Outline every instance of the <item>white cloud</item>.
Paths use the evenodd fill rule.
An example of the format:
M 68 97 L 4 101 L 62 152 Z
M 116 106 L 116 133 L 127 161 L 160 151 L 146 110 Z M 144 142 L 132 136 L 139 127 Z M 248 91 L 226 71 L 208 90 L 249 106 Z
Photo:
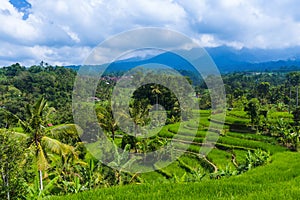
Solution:
M 0 30 L 0 40 L 12 40 L 12 42 L 23 44 L 30 43 L 32 42 L 34 38 L 38 37 L 38 30 L 33 27 L 31 23 L 23 20 L 22 21 L 23 13 L 19 13 L 8 1 L 4 0 L 0 0 L 0 19 L 1 23 Z
M 71 27 L 65 26 L 61 26 L 61 28 L 69 35 L 67 36 L 71 36 L 70 37 L 74 42 L 79 43 L 80 41 L 79 37 L 78 37 L 77 33 L 73 32 L 70 28 Z
M 200 44 L 207 47 L 213 47 L 221 45 L 228 45 L 239 49 L 243 47 L 256 48 L 282 48 L 300 45 L 300 25 L 299 0 L 275 0 L 270 2 L 255 0 L 251 1 L 245 0 L 205 0 L 201 1 L 195 0 L 133 0 L 129 1 L 119 0 L 106 1 L 100 0 L 87 0 L 83 1 L 73 0 L 64 1 L 60 0 L 27 0 L 31 4 L 30 13 L 27 20 L 23 20 L 24 13 L 20 12 L 10 4 L 8 0 L 0 0 L 0 35 L 1 53 L 0 65 L 12 64 L 10 62 L 23 62 L 27 65 L 39 63 L 42 59 L 48 62 L 79 64 L 84 61 L 84 57 L 88 54 L 87 50 L 91 49 L 105 39 L 120 32 L 139 27 L 166 27 L 183 33 L 192 38 Z M 130 40 L 121 42 L 116 46 L 130 44 Z
M 50 47 L 37 45 L 31 46 L 15 45 L 10 43 L 0 42 L 0 60 L 2 66 L 7 66 L 17 62 L 21 63 L 23 65 L 29 66 L 37 64 L 42 60 L 50 64 L 55 65 L 63 65 L 82 64 L 92 50 L 90 47 L 71 47 L 67 46 L 55 47 Z

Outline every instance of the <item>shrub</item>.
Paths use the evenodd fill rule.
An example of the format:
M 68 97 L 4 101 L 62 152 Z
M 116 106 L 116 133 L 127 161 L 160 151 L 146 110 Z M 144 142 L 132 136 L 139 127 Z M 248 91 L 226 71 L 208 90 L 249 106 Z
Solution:
M 238 168 L 238 172 L 241 173 L 245 172 L 246 171 L 250 170 L 255 167 L 263 165 L 269 162 L 270 160 L 270 153 L 265 151 L 260 150 L 262 149 L 258 149 L 253 152 L 252 154 L 250 150 L 249 150 L 246 156 L 246 160 L 245 164 L 239 166 Z

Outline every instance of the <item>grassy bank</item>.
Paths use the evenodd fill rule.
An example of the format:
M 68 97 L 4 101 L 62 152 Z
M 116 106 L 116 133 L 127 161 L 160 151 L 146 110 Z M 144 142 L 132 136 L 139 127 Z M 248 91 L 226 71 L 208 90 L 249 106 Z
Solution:
M 198 183 L 166 184 L 154 184 L 132 185 L 114 187 L 90 191 L 72 195 L 60 197 L 52 197 L 51 200 L 82 200 L 87 199 L 91 200 L 96 199 L 217 199 L 298 199 L 300 194 L 300 154 L 291 152 L 283 152 L 272 155 L 272 162 L 268 165 L 256 168 L 244 174 L 228 178 L 224 178 L 220 180 L 206 180 Z

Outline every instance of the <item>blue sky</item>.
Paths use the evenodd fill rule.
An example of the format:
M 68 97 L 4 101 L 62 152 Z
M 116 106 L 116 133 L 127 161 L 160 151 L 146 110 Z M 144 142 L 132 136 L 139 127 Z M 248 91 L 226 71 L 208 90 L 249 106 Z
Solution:
M 19 61 L 22 65 L 30 65 L 37 64 L 42 60 L 54 65 L 81 64 L 95 46 L 110 36 L 130 29 L 142 27 L 166 27 L 184 33 L 204 47 L 216 47 L 224 45 L 238 49 L 244 48 L 275 49 L 282 49 L 300 46 L 300 2 L 296 0 L 275 0 L 271 1 L 257 0 L 156 0 L 113 0 L 109 1 L 99 0 L 42 0 L 0 0 L 0 66 L 9 65 Z

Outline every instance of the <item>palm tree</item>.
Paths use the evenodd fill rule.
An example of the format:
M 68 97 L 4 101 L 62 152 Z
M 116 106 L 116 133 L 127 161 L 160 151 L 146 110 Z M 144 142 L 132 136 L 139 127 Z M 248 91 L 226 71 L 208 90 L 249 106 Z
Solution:
M 247 112 L 250 117 L 252 125 L 252 129 L 254 126 L 254 124 L 258 124 L 259 120 L 259 102 L 257 98 L 252 98 L 248 103 L 246 107 L 245 106 L 245 111 Z
M 118 128 L 118 124 L 121 119 L 122 116 L 120 115 L 116 115 L 114 116 L 110 107 L 110 105 L 106 105 L 108 106 L 100 106 L 96 108 L 97 117 L 99 121 L 100 126 L 106 131 L 109 132 L 111 132 L 113 141 L 115 138 L 115 133 Z
M 299 97 L 298 98 L 299 94 L 299 89 L 300 77 L 300 73 L 298 72 L 292 72 L 288 74 L 287 77 L 290 83 L 290 85 L 291 85 L 295 87 L 296 87 L 296 107 L 298 107 Z
M 150 110 L 152 106 L 150 105 L 148 100 L 144 99 L 140 100 L 134 100 L 130 102 L 129 111 L 128 113 L 124 112 L 118 112 L 119 117 L 126 126 L 127 124 L 126 128 L 130 128 L 126 131 L 131 131 L 134 133 L 134 137 L 137 138 L 142 132 L 142 128 L 147 125 L 148 125 L 150 121 L 149 114 L 149 110 Z M 135 145 L 134 144 L 135 152 L 137 152 L 137 146 Z
M 159 87 L 160 86 L 156 84 L 156 85 L 151 86 L 152 89 L 151 92 L 156 95 L 156 112 L 158 109 L 158 95 L 162 93 L 161 92 Z
M 51 108 L 48 108 L 46 100 L 42 97 L 36 102 L 34 106 L 27 105 L 26 109 L 27 111 L 28 118 L 25 120 L 20 119 L 19 117 L 11 113 L 10 113 L 14 118 L 18 119 L 20 124 L 24 131 L 25 135 L 23 136 L 27 138 L 28 149 L 34 152 L 39 176 L 39 188 L 41 192 L 43 189 L 43 172 L 47 169 L 48 165 L 47 156 L 47 149 L 54 153 L 60 154 L 60 155 L 72 153 L 75 155 L 74 147 L 64 144 L 57 140 L 51 137 L 55 137 L 52 132 L 46 129 L 47 122 L 50 114 L 55 109 Z
M 262 102 L 264 104 L 268 103 L 267 102 L 267 100 L 266 99 L 270 91 L 270 83 L 268 82 L 262 82 L 257 86 L 256 90 L 257 88 L 258 95 L 260 98 L 260 102 Z
M 129 108 L 129 111 L 130 117 L 134 123 L 134 132 L 136 138 L 141 132 L 140 128 L 146 125 L 149 121 L 149 111 L 151 108 L 152 107 L 147 100 L 143 99 L 141 100 L 134 100 L 132 104 Z

